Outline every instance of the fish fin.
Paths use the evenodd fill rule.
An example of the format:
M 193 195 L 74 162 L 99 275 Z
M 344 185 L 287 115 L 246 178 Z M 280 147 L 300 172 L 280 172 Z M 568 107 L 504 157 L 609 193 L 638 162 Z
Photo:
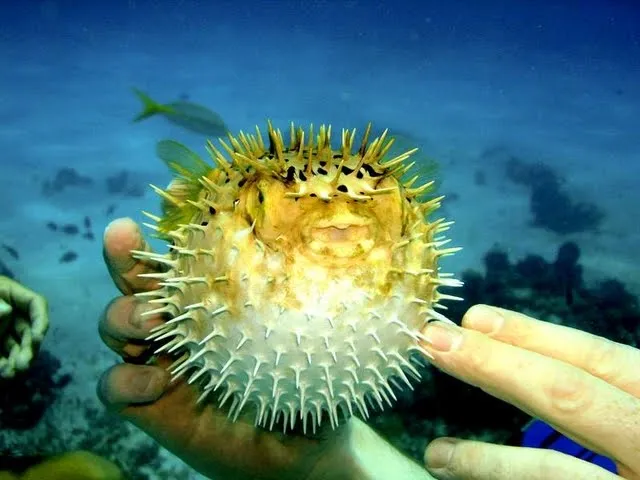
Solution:
M 180 143 L 172 140 L 162 140 L 157 143 L 156 148 L 156 153 L 161 160 L 175 173 L 182 177 L 199 179 L 200 177 L 205 176 L 214 168 L 205 162 L 199 155 Z
M 134 87 L 133 90 L 143 104 L 143 110 L 132 121 L 137 122 L 150 117 L 157 114 L 166 113 L 173 113 L 173 109 L 170 107 L 157 102 L 144 92 Z
M 161 235 L 176 229 L 182 224 L 187 224 L 191 222 L 200 209 L 191 202 L 197 202 L 203 187 L 200 182 L 201 178 L 209 175 L 213 167 L 205 162 L 199 155 L 180 143 L 172 140 L 161 140 L 156 147 L 156 152 L 158 156 L 176 176 L 176 177 L 167 190 L 178 203 L 163 202 L 163 210 L 164 216 L 158 225 Z

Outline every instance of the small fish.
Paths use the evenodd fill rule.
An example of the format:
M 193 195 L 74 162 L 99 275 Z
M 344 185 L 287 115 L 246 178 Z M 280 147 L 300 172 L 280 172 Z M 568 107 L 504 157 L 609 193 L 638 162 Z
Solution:
M 76 225 L 72 224 L 65 224 L 60 228 L 63 233 L 69 235 L 75 235 L 79 233 L 79 229 Z
M 14 248 L 6 244 L 1 244 L 2 248 L 13 258 L 17 261 L 19 259 L 19 255 L 18 251 Z
M 78 257 L 77 253 L 76 253 L 72 251 L 68 251 L 62 255 L 59 260 L 59 263 L 70 263 L 76 260 Z
M 91 221 L 90 217 L 86 216 L 85 216 L 83 221 L 85 229 L 90 229 L 91 227 Z
M 220 115 L 201 105 L 181 99 L 167 104 L 162 104 L 153 100 L 150 96 L 138 89 L 134 88 L 134 92 L 142 102 L 143 106 L 143 110 L 134 118 L 134 122 L 140 121 L 155 115 L 162 115 L 169 121 L 190 131 L 212 137 L 221 137 L 227 135 L 228 129 Z
M 116 205 L 112 204 L 110 204 L 107 208 L 105 214 L 107 216 L 112 216 L 116 209 Z
M 49 221 L 51 222 L 47 222 L 46 226 L 49 230 L 53 231 L 57 231 L 58 230 L 58 226 L 55 222 Z

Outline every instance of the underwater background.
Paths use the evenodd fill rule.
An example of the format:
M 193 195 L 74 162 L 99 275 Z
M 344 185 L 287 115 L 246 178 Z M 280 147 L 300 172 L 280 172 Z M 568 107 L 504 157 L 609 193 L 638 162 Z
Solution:
M 265 127 L 267 118 L 285 131 L 290 123 L 364 129 L 370 121 L 377 133 L 388 128 L 401 148 L 419 147 L 421 166 L 438 180 L 445 217 L 456 222 L 449 235 L 464 250 L 447 260 L 445 268 L 465 280 L 464 303 L 450 307 L 450 318 L 458 322 L 466 307 L 477 302 L 491 303 L 587 330 L 633 345 L 640 344 L 640 314 L 638 310 L 640 247 L 640 5 L 632 1 L 311 1 L 254 1 L 138 0 L 102 2 L 4 0 L 0 5 L 0 274 L 12 276 L 48 298 L 52 323 L 37 364 L 20 385 L 0 385 L 0 455 L 46 456 L 83 447 L 117 462 L 132 479 L 203 479 L 134 428 L 105 413 L 94 392 L 100 372 L 118 360 L 100 341 L 96 325 L 106 303 L 117 294 L 102 260 L 101 233 L 112 219 L 126 215 L 143 222 L 142 209 L 157 213 L 160 202 L 148 184 L 167 185 L 170 174 L 155 152 L 158 140 L 173 138 L 204 154 L 206 135 L 158 116 L 132 122 L 143 109 L 134 88 L 160 102 L 191 101 L 218 114 L 232 133 Z M 433 372 L 423 387 L 371 421 L 384 436 L 408 454 L 420 459 L 426 443 L 438 435 L 456 435 L 509 443 L 529 419 L 526 415 L 456 381 Z

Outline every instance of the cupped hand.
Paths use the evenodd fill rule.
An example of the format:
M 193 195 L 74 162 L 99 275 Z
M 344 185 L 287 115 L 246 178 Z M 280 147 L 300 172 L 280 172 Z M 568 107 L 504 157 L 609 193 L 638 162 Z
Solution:
M 104 343 L 125 360 L 104 373 L 99 382 L 98 395 L 105 405 L 136 425 L 199 472 L 213 478 L 254 479 L 311 479 L 321 475 L 330 458 L 338 458 L 337 451 L 343 448 L 348 436 L 349 424 L 335 431 L 323 429 L 313 438 L 290 434 L 284 435 L 255 428 L 252 423 L 228 420 L 226 412 L 218 410 L 210 403 L 198 406 L 196 402 L 199 395 L 196 387 L 183 381 L 171 382 L 166 369 L 173 360 L 161 355 L 150 358 L 150 344 L 144 340 L 153 328 L 166 320 L 158 315 L 142 315 L 154 307 L 144 301 L 144 297 L 134 295 L 159 288 L 156 280 L 138 275 L 161 272 L 160 267 L 152 262 L 133 259 L 130 252 L 134 250 L 150 250 L 137 224 L 128 218 L 115 220 L 107 227 L 104 237 L 104 257 L 111 276 L 122 295 L 114 299 L 105 310 L 99 323 L 99 331 Z
M 443 325 L 438 322 L 428 325 L 424 333 L 430 341 L 423 345 L 434 357 L 433 363 L 444 371 L 495 396 L 548 423 L 583 446 L 614 460 L 618 467 L 619 476 L 579 459 L 550 450 L 500 446 L 479 442 L 443 438 L 430 443 L 425 453 L 425 462 L 430 473 L 440 479 L 490 480 L 517 479 L 521 480 L 574 479 L 602 480 L 620 478 L 640 480 L 640 350 L 574 329 L 540 321 L 519 313 L 478 304 L 467 312 L 460 327 Z
M 0 378 L 11 378 L 20 372 L 28 370 L 37 355 L 39 347 L 44 338 L 49 326 L 47 303 L 44 297 L 8 277 L 0 276 Z

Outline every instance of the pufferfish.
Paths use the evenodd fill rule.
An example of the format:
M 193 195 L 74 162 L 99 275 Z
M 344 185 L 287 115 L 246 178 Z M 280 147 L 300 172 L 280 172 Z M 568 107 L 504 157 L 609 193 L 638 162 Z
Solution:
M 162 216 L 144 213 L 156 223 L 148 225 L 170 244 L 167 254 L 136 251 L 134 256 L 163 264 L 163 272 L 142 275 L 160 280 L 160 289 L 140 294 L 158 307 L 147 314 L 165 314 L 169 319 L 149 336 L 161 345 L 155 353 L 172 353 L 178 358 L 169 370 L 174 377 L 185 376 L 200 389 L 200 402 L 216 393 L 218 405 L 227 409 L 233 422 L 246 413 L 261 428 L 302 426 L 304 433 L 327 420 L 333 428 L 355 414 L 367 420 L 371 410 L 393 405 L 398 388 L 412 387 L 421 377 L 416 357 L 430 356 L 420 345 L 424 325 L 432 319 L 450 321 L 436 309 L 446 308 L 440 301 L 460 299 L 439 290 L 462 285 L 452 275 L 439 272 L 438 260 L 457 251 L 442 234 L 452 223 L 428 218 L 440 206 L 442 197 L 422 199 L 433 190 L 433 180 L 414 188 L 418 176 L 402 181 L 413 163 L 406 164 L 417 148 L 385 161 L 393 142 L 386 132 L 369 142 L 370 124 L 358 149 L 354 150 L 355 130 L 343 130 L 338 150 L 331 146 L 331 126 L 320 126 L 318 134 L 291 124 L 290 141 L 286 146 L 282 133 L 268 122 L 268 146 L 257 126 L 255 134 L 241 133 L 206 145 L 214 164 L 209 164 L 188 148 L 170 140 L 159 142 L 158 152 L 176 176 L 166 190 L 151 186 L 163 199 Z

